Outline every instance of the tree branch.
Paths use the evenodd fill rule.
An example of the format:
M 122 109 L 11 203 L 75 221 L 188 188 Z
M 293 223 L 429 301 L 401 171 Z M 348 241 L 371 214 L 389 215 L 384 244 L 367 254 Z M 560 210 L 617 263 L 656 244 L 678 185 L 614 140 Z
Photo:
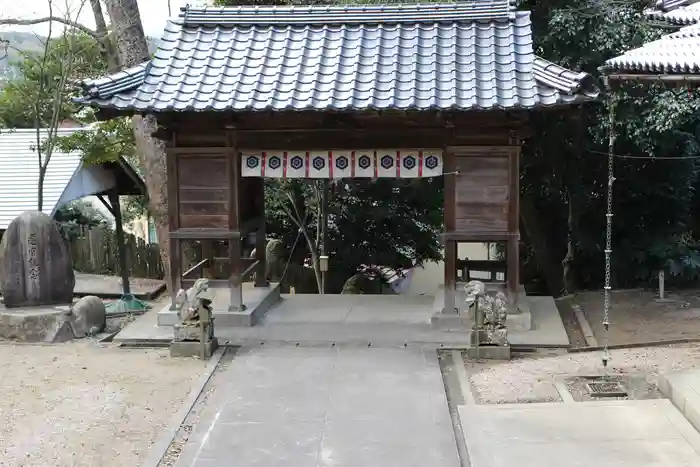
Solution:
M 101 42 L 101 38 L 99 34 L 91 29 L 77 22 L 64 18 L 53 16 L 48 16 L 39 18 L 27 19 L 5 18 L 0 18 L 0 25 L 21 26 L 29 26 L 49 22 L 57 22 L 74 28 L 92 37 Z

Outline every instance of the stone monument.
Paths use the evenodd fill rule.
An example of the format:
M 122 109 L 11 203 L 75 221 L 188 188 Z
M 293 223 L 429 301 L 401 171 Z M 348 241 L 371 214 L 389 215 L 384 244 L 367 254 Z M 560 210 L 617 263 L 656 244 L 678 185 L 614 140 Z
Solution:
M 508 340 L 506 322 L 508 315 L 508 301 L 506 295 L 499 291 L 486 291 L 485 284 L 479 281 L 469 281 L 464 287 L 466 304 L 470 315 L 474 316 L 474 324 L 472 329 L 470 342 L 471 346 L 467 354 L 472 358 L 505 359 L 510 359 L 510 346 Z
M 172 357 L 187 357 L 198 356 L 203 359 L 210 358 L 218 346 L 218 341 L 214 336 L 213 313 L 211 304 L 214 299 L 214 292 L 209 289 L 208 279 L 197 279 L 192 288 L 185 291 L 181 289 L 176 296 L 176 306 L 180 322 L 174 325 L 174 337 L 170 347 L 170 353 Z
M 72 303 L 75 280 L 70 252 L 55 223 L 49 216 L 41 212 L 30 212 L 22 214 L 11 222 L 3 236 L 0 246 L 0 289 L 3 295 L 5 308 L 59 305 Z
M 4 304 L 0 305 L 0 336 L 27 341 L 45 341 L 54 342 L 72 339 L 71 308 L 75 279 L 70 251 L 52 218 L 42 212 L 25 212 L 12 221 L 3 236 L 0 246 L 0 288 Z

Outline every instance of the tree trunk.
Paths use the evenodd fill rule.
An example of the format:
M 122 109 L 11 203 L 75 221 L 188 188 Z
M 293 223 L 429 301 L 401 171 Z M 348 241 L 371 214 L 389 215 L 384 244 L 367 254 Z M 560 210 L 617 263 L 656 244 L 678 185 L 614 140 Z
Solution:
M 157 128 L 157 122 L 154 116 L 133 116 L 133 122 L 135 139 L 140 161 L 145 178 L 149 199 L 149 210 L 154 219 L 158 237 L 158 242 L 166 278 L 170 277 L 168 222 L 167 187 L 166 155 L 164 142 L 156 139 L 152 135 Z M 122 66 L 131 67 L 149 59 L 148 46 L 143 29 L 138 8 L 137 0 L 105 0 L 105 4 L 114 29 L 116 40 L 117 55 Z M 171 290 L 171 294 L 178 291 Z
M 557 264 L 557 262 L 552 256 L 550 249 L 550 245 L 544 233 L 540 227 L 537 212 L 531 200 L 526 194 L 520 197 L 520 216 L 529 239 L 534 249 L 538 265 L 542 271 L 550 293 L 555 297 L 560 297 L 564 287 L 562 280 L 563 274 L 561 270 L 561 263 Z
M 100 0 L 90 0 L 91 10 L 92 8 L 96 26 L 96 33 L 99 38 L 100 46 L 108 66 L 109 72 L 111 73 L 119 71 L 119 59 L 109 36 L 107 27 L 101 5 Z
M 564 294 L 567 295 L 573 292 L 575 286 L 573 276 L 573 271 L 572 266 L 574 259 L 575 252 L 574 247 L 573 233 L 574 213 L 571 191 L 567 190 L 568 209 L 567 224 L 567 251 L 566 255 L 562 261 L 563 271 Z

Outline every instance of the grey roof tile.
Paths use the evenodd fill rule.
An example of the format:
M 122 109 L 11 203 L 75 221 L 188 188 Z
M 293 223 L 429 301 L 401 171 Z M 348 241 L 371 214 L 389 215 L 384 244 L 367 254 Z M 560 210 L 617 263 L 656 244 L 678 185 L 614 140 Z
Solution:
M 620 56 L 607 60 L 601 69 L 608 73 L 628 73 L 635 74 L 652 73 L 675 74 L 700 74 L 700 25 L 691 25 L 637 48 L 626 52 Z
M 645 10 L 645 15 L 650 19 L 666 22 L 672 25 L 681 26 L 694 24 L 700 21 L 700 3 L 695 3 L 697 0 L 661 0 L 656 2 L 655 7 Z
M 456 4 L 367 7 L 252 7 L 185 9 L 178 19 L 168 23 L 158 49 L 151 61 L 109 77 L 83 82 L 85 96 L 80 102 L 96 106 L 143 112 L 185 111 L 216 111 L 334 109 L 450 109 L 529 108 L 541 105 L 565 104 L 597 97 L 598 89 L 588 75 L 571 72 L 535 56 L 533 50 L 529 12 L 515 10 L 510 0 L 474 0 Z

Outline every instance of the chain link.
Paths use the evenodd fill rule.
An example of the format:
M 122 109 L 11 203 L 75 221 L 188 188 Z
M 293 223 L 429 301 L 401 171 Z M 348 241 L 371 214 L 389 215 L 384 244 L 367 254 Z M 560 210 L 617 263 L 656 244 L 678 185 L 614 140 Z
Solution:
M 603 353 L 602 362 L 606 376 L 607 374 L 608 365 L 611 359 L 609 351 L 609 338 L 608 334 L 610 322 L 609 318 L 611 305 L 611 259 L 612 249 L 613 193 L 613 184 L 615 180 L 614 173 L 614 148 L 616 136 L 614 124 L 615 124 L 615 111 L 616 103 L 608 87 L 609 103 L 609 133 L 608 166 L 607 207 L 606 218 L 605 270 L 603 324 L 604 328 L 603 339 Z

